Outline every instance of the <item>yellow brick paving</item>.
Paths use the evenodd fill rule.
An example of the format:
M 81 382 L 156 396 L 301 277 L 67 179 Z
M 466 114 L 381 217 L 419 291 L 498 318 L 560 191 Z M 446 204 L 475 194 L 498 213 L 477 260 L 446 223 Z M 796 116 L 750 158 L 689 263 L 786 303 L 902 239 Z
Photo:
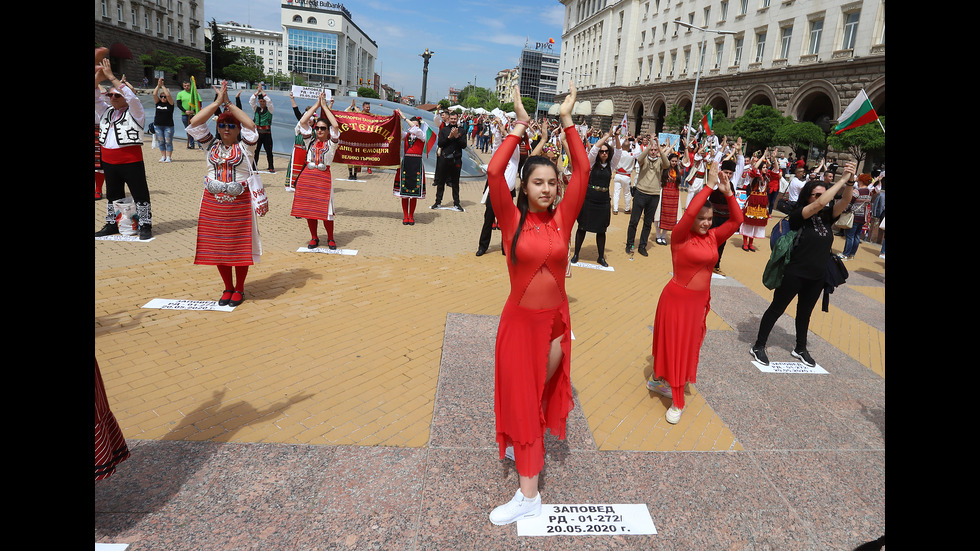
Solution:
M 287 216 L 292 196 L 283 190 L 284 172 L 262 175 L 273 210 L 259 222 L 264 252 L 261 263 L 251 268 L 246 285 L 246 302 L 232 313 L 141 309 L 152 298 L 215 300 L 223 287 L 214 267 L 193 265 L 196 220 L 204 165 L 202 152 L 188 150 L 179 141 L 171 164 L 156 163 L 156 152 L 144 146 L 153 203 L 155 240 L 145 243 L 95 241 L 95 346 L 111 406 L 127 438 L 232 442 L 421 447 L 428 443 L 448 312 L 499 316 L 509 288 L 503 256 L 499 252 L 499 231 L 494 234 L 491 251 L 481 259 L 474 256 L 484 208 L 478 203 L 484 182 L 462 183 L 464 213 L 428 210 L 435 189 L 418 206 L 415 226 L 402 226 L 398 200 L 390 195 L 392 174 L 377 171 L 359 183 L 335 179 L 337 212 L 336 237 L 340 248 L 359 250 L 355 256 L 295 252 L 309 240 L 305 221 Z M 669 402 L 646 391 L 643 380 L 651 372 L 650 331 L 660 290 L 670 277 L 669 247 L 650 245 L 650 256 L 629 259 L 622 249 L 629 216 L 619 213 L 608 229 L 606 255 L 615 272 L 576 268 L 567 283 L 574 333 L 572 372 L 574 387 L 599 450 L 740 450 L 742 445 L 691 384 L 682 422 L 672 426 L 663 419 Z M 830 313 L 814 312 L 811 331 L 884 377 L 884 334 L 832 306 Z M 766 253 L 748 254 L 732 239 L 723 260 L 724 270 L 767 300 L 772 296 L 760 283 Z M 874 246 L 864 245 L 848 270 L 885 271 Z M 580 256 L 583 263 L 596 260 L 594 234 L 589 234 Z M 708 319 L 708 330 L 733 330 L 712 311 Z M 884 304 L 883 288 L 855 288 Z M 106 202 L 95 202 L 95 228 L 99 229 Z M 343 165 L 334 168 L 335 177 L 347 174 Z

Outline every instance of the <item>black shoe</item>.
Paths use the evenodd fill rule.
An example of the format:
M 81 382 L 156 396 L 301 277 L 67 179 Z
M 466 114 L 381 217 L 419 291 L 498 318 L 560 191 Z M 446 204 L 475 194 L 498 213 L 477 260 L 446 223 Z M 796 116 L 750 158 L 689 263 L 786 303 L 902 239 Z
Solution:
M 597 263 L 604 267 L 608 267 L 608 264 L 603 257 L 599 257 L 601 258 L 598 258 Z
M 453 208 L 453 210 L 460 212 L 465 212 L 463 208 L 458 204 L 455 204 Z
M 578 254 L 576 254 L 572 256 L 570 260 L 570 264 L 574 264 L 578 262 Z
M 139 226 L 139 240 L 148 240 L 152 238 L 152 228 L 150 224 L 143 224 Z
M 233 288 L 224 290 L 222 295 L 218 302 L 217 301 L 218 306 L 226 306 L 229 304 L 231 297 L 234 292 Z
M 625 250 L 625 251 L 627 254 L 631 254 L 633 250 L 633 246 L 631 244 L 627 244 Z
M 481 248 L 476 252 L 476 256 L 479 257 L 485 254 L 488 251 L 485 249 Z
M 119 234 L 118 224 L 114 223 L 106 223 L 99 231 L 95 233 L 95 237 L 102 237 L 111 235 L 115 235 Z
M 758 348 L 754 346 L 750 348 L 750 352 L 755 359 L 758 363 L 764 366 L 769 366 L 769 360 L 766 354 L 764 347 Z
M 793 356 L 801 360 L 803 364 L 809 367 L 815 367 L 816 363 L 809 354 L 805 349 L 801 351 L 794 350 L 792 353 Z
M 228 304 L 229 306 L 236 307 L 240 305 L 245 300 L 244 293 L 238 291 L 234 291 L 231 299 Z M 237 294 L 240 298 L 239 300 L 234 300 L 234 298 Z
M 648 257 L 648 253 L 645 247 L 642 246 L 638 248 L 638 250 L 639 254 L 646 257 L 647 255 Z
M 441 208 L 441 204 L 439 203 L 435 203 L 429 208 L 432 209 L 437 209 Z

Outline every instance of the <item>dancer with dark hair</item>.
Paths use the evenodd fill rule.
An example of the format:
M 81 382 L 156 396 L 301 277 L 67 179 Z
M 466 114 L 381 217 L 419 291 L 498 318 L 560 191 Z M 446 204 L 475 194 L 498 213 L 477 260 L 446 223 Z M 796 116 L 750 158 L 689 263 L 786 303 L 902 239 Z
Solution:
M 244 300 L 244 283 L 250 266 L 258 262 L 261 252 L 256 216 L 263 216 L 269 209 L 261 183 L 255 175 L 252 158 L 258 139 L 253 120 L 228 100 L 227 82 L 223 81 L 214 101 L 200 110 L 188 123 L 187 131 L 207 152 L 208 173 L 204 180 L 204 188 L 199 217 L 195 264 L 216 265 L 225 288 L 218 302 L 221 306 L 239 306 Z M 225 110 L 216 117 L 216 135 L 210 132 L 206 124 L 222 106 Z M 232 281 L 232 267 L 234 267 L 236 282 Z
M 488 165 L 490 193 L 506 247 L 506 260 L 511 283 L 511 291 L 500 317 L 495 350 L 495 400 L 496 438 L 501 459 L 512 454 L 519 477 L 519 487 L 512 500 L 490 512 L 490 522 L 500 525 L 540 515 L 541 500 L 538 490 L 539 475 L 544 465 L 543 435 L 546 428 L 561 439 L 565 437 L 567 416 L 573 405 L 570 377 L 570 322 L 568 301 L 565 291 L 565 274 L 571 227 L 582 205 L 589 168 L 585 148 L 570 119 L 576 93 L 574 85 L 570 83 L 570 91 L 560 107 L 562 125 L 570 146 L 573 171 L 562 202 L 556 206 L 559 176 L 557 166 L 545 157 L 530 156 L 522 167 L 516 207 L 512 202 L 506 176 L 510 163 L 516 166 L 515 151 L 529 124 L 529 118 L 521 102 L 519 88 L 514 88 L 516 122 Z
M 307 248 L 313 249 L 320 245 L 317 230 L 318 221 L 322 221 L 328 235 L 328 245 L 331 250 L 337 249 L 334 239 L 334 206 L 332 180 L 330 167 L 337 148 L 340 134 L 340 126 L 327 104 L 325 93 L 321 93 L 318 101 L 308 109 L 296 126 L 296 132 L 302 135 L 307 142 L 306 153 L 306 162 L 296 180 L 296 188 L 290 215 L 307 219 L 311 237 Z M 309 122 L 318 107 L 322 110 L 323 115 L 315 121 L 312 130 Z
M 393 190 L 393 196 L 401 198 L 404 225 L 415 225 L 414 214 L 418 200 L 425 198 L 426 191 L 425 172 L 422 160 L 422 154 L 424 150 L 425 134 L 421 127 L 421 117 L 406 118 L 399 109 L 394 111 L 409 125 L 408 131 L 402 132 L 404 153 L 401 163 L 395 174 Z

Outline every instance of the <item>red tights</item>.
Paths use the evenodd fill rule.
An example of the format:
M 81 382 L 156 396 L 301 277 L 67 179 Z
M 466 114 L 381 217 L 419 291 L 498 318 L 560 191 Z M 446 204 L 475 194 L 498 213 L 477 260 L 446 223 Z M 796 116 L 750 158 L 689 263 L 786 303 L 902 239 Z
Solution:
M 407 221 L 414 221 L 414 213 L 416 206 L 417 202 L 417 198 L 411 198 L 403 197 L 401 201 L 403 212 L 403 219 Z
M 238 283 L 233 285 L 232 274 L 232 266 L 224 265 L 218 265 L 217 267 L 226 289 L 233 289 L 239 293 L 243 292 L 244 282 L 248 272 L 249 266 L 235 266 L 235 278 Z
M 317 226 L 318 220 L 314 219 L 307 219 L 308 224 L 311 235 L 311 239 L 315 240 L 318 239 L 317 232 Z M 328 240 L 333 240 L 334 221 L 330 220 L 323 220 L 324 227 L 327 232 Z

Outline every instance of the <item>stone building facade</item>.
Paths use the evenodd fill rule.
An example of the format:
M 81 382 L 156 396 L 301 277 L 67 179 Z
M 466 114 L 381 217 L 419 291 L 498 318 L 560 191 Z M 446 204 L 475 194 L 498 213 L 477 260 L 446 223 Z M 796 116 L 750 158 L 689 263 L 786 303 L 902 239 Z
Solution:
M 154 81 L 152 71 L 144 67 L 140 59 L 140 54 L 148 54 L 156 50 L 164 50 L 179 56 L 195 57 L 206 63 L 204 32 L 204 2 L 193 0 L 95 0 L 95 43 L 111 49 L 109 57 L 114 72 L 119 76 L 126 75 L 128 81 L 135 86 L 140 86 L 143 78 Z M 166 75 L 166 84 L 172 87 L 188 75 Z
M 604 100 L 613 100 L 616 118 L 628 114 L 631 133 L 660 133 L 672 105 L 682 107 L 689 113 L 707 104 L 733 120 L 755 104 L 769 105 L 797 121 L 810 121 L 827 130 L 863 87 L 879 115 L 885 115 L 884 0 L 818 0 L 807 2 L 799 0 L 685 0 L 561 0 L 566 7 L 562 51 L 563 76 L 556 102 L 567 96 L 567 76 L 575 77 L 578 101 L 590 101 L 593 106 Z M 704 62 L 697 75 L 703 38 Z M 598 120 L 593 124 L 609 124 Z

